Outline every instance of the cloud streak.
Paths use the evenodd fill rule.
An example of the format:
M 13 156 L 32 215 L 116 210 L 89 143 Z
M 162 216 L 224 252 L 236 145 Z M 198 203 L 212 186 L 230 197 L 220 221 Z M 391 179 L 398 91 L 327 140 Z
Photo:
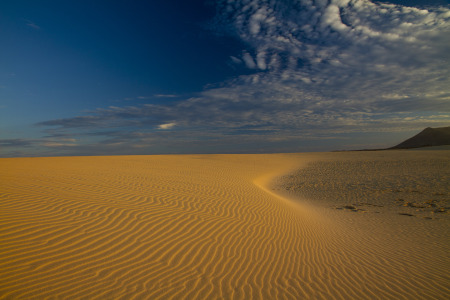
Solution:
M 36 30 L 40 30 L 42 28 L 34 22 L 30 20 L 24 19 L 24 22 L 25 20 L 27 26 Z

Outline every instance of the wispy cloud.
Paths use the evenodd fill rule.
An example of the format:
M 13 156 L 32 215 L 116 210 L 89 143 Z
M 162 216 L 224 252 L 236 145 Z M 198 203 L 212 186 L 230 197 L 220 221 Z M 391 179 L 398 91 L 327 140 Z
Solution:
M 174 98 L 178 97 L 178 95 L 172 94 L 156 94 L 152 97 L 159 98 Z
M 235 64 L 242 64 L 242 60 L 234 56 L 230 56 L 231 61 Z
M 56 155 L 64 154 L 64 150 L 68 150 L 70 148 L 74 148 L 79 147 L 78 141 L 73 138 L 60 137 L 63 136 L 67 136 L 67 133 L 60 136 L 56 134 L 53 136 L 49 136 L 37 139 L 0 139 L 0 156 L 6 157 L 11 156 L 11 157 L 18 156 L 31 156 Z M 56 148 L 56 153 L 52 151 Z
M 42 28 L 34 22 L 30 20 L 24 19 L 24 22 L 25 20 L 27 26 L 36 30 L 40 30 Z
M 168 123 L 159 125 L 158 128 L 158 129 L 167 130 L 172 128 L 177 125 L 175 124 L 177 123 L 171 122 L 173 123 Z
M 243 52 L 242 58 L 250 69 L 270 70 L 239 78 L 228 87 L 240 90 L 244 85 L 248 92 L 260 95 L 254 99 L 255 103 L 276 101 L 281 107 L 287 103 L 325 114 L 345 114 L 349 117 L 356 111 L 370 113 L 379 118 L 379 113 L 392 112 L 449 111 L 450 104 L 431 94 L 436 91 L 448 95 L 450 83 L 450 45 L 447 40 L 450 33 L 450 13 L 447 7 L 434 7 L 427 10 L 388 4 L 379 4 L 363 0 L 352 0 L 277 2 L 255 0 L 251 1 L 220 1 L 223 13 L 218 16 L 218 23 L 223 22 L 229 33 L 231 26 L 235 35 L 252 47 Z M 402 96 L 388 97 L 393 94 Z
M 417 114 L 433 111 L 438 115 L 450 111 L 450 105 L 448 100 L 450 81 L 450 10 L 442 7 L 426 10 L 386 4 L 377 4 L 364 0 L 315 1 L 277 2 L 255 0 L 238 2 L 232 1 L 221 1 L 222 12 L 218 15 L 217 23 L 224 22 L 229 30 L 231 24 L 235 34 L 250 45 L 250 49 L 244 49 L 241 58 L 247 67 L 259 71 L 225 83 L 224 87 L 206 90 L 195 97 L 170 106 L 160 105 L 148 105 L 121 108 L 113 107 L 96 111 L 93 115 L 40 123 L 44 125 L 58 125 L 66 127 L 107 126 L 111 121 L 121 126 L 141 124 L 157 126 L 175 121 L 184 127 L 197 126 L 232 128 L 247 126 L 258 126 L 275 128 L 332 128 L 343 124 L 355 126 L 355 130 L 367 129 L 380 122 L 385 114 Z M 154 95 L 160 97 L 171 97 L 175 95 Z
M 190 98 L 167 104 L 146 104 L 135 106 L 105 108 L 92 111 L 89 115 L 43 122 L 39 124 L 86 135 L 100 129 L 115 133 L 99 133 L 105 140 L 97 144 L 99 150 L 112 145 L 132 145 L 137 148 L 147 147 L 157 139 L 162 150 L 187 140 L 203 145 L 222 147 L 234 141 L 258 144 L 277 140 L 292 141 L 306 140 L 318 135 L 322 139 L 336 137 L 341 134 L 379 131 L 388 132 L 420 129 L 427 126 L 448 126 L 450 118 L 450 9 L 446 7 L 429 7 L 425 9 L 373 2 L 366 0 L 338 0 L 324 1 L 316 0 L 280 1 L 257 0 L 241 1 L 223 0 L 217 2 L 219 12 L 215 20 L 214 28 L 223 28 L 224 32 L 242 40 L 248 47 L 238 55 L 229 57 L 233 63 L 244 65 L 253 72 L 225 82 L 218 88 L 209 88 Z M 155 98 L 173 98 L 177 95 L 152 95 Z
M 0 147 L 28 147 L 33 145 L 33 140 L 21 139 L 0 139 Z
M 180 98 L 181 96 L 174 94 L 153 94 L 155 95 L 148 96 L 144 96 L 128 97 L 122 99 L 125 101 L 132 101 L 139 100 L 137 101 L 148 100 L 157 99 L 161 99 L 168 98 L 166 99 L 173 98 Z

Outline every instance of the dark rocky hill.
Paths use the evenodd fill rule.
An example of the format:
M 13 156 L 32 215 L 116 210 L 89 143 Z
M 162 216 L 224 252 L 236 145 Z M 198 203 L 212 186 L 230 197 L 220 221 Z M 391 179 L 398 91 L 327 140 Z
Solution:
M 437 146 L 450 145 L 450 126 L 448 127 L 432 128 L 428 127 L 416 135 L 389 149 L 404 149 L 425 147 L 432 146 Z

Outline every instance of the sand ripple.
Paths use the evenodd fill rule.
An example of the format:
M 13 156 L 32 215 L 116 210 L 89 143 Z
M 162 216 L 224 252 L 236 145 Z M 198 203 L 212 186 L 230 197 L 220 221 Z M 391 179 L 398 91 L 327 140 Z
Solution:
M 450 294 L 446 274 L 435 274 L 437 284 L 430 286 L 425 276 L 406 273 L 422 271 L 412 263 L 405 265 L 403 261 L 383 256 L 383 248 L 367 250 L 342 228 L 307 206 L 298 204 L 272 193 L 267 187 L 268 179 L 317 158 L 313 155 L 276 155 L 126 156 L 116 157 L 28 158 L 0 159 L 0 247 L 0 299 L 9 299 L 285 299 L 353 299 L 376 298 L 408 299 L 417 298 L 443 299 Z

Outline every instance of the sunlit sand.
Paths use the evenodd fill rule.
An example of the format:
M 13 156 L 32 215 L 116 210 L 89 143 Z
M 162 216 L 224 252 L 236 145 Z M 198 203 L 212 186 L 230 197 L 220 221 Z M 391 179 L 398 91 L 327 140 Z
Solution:
M 450 164 L 450 150 L 438 151 L 388 151 L 384 152 L 250 155 L 195 155 L 23 158 L 0 159 L 0 299 L 346 299 L 447 299 L 450 295 L 449 221 L 448 212 L 449 187 L 432 181 L 438 178 L 449 178 L 449 168 L 434 168 L 421 183 L 420 179 L 426 159 L 435 158 L 441 164 Z M 401 181 L 401 175 L 423 184 L 417 188 L 425 196 L 434 185 L 440 187 L 430 199 L 399 197 L 412 204 L 407 206 L 388 195 L 395 184 L 387 180 L 378 182 L 378 192 L 373 184 L 364 189 L 368 176 L 350 178 L 358 188 L 345 199 L 345 189 L 350 189 L 348 175 L 329 177 L 321 175 L 320 171 L 331 169 L 327 163 L 334 163 L 337 173 L 348 160 L 357 169 L 355 162 L 366 161 L 365 172 L 381 170 L 377 161 L 403 161 L 404 174 L 393 174 Z M 293 188 L 292 183 L 301 181 L 301 169 L 308 173 L 312 180 L 301 182 L 305 188 Z M 331 179 L 334 185 L 346 186 L 344 190 L 326 188 Z M 433 211 L 417 206 L 434 203 Z M 411 216 L 401 215 L 404 207 Z M 398 190 L 407 191 L 406 182 Z M 290 181 L 282 176 L 293 176 Z

